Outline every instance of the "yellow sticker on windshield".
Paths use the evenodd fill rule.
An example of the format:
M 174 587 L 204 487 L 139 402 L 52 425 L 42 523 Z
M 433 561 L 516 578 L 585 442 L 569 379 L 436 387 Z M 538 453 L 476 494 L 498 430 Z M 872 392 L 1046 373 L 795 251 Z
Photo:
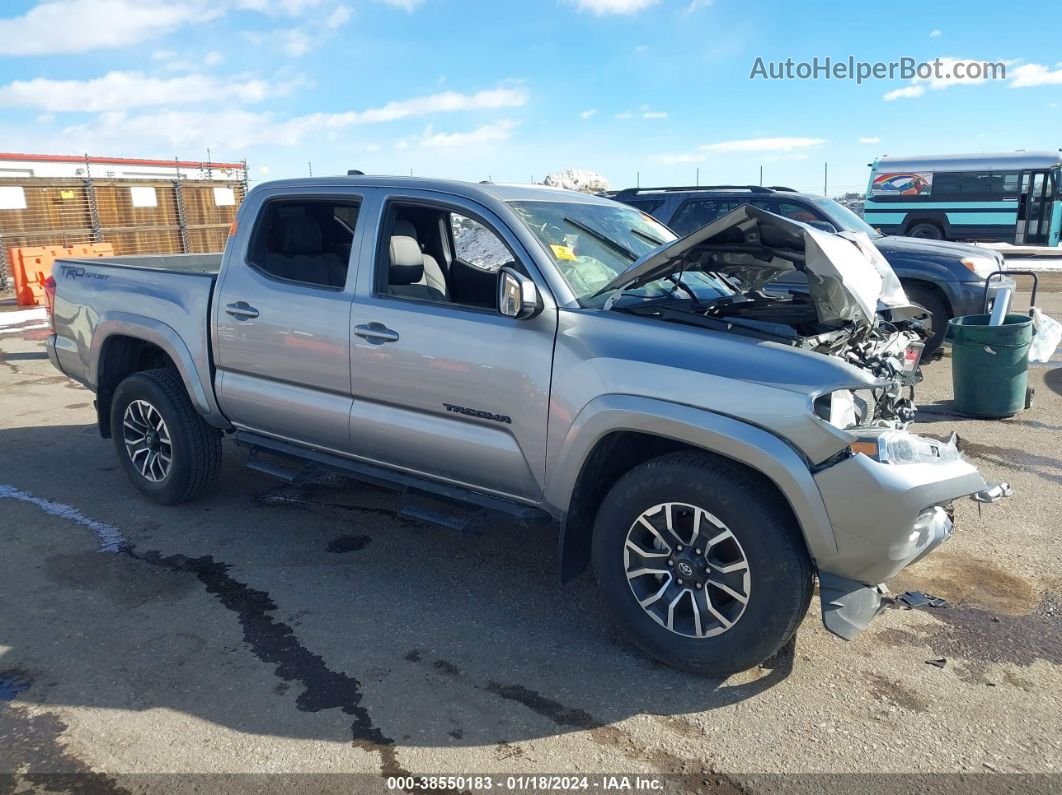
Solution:
M 557 259 L 566 260 L 576 260 L 573 249 L 570 246 L 554 244 L 551 244 L 550 248 Z

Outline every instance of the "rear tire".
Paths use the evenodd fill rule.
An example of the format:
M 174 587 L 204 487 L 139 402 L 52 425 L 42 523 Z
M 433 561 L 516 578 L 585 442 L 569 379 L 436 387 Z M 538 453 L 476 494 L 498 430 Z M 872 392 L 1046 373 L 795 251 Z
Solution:
M 121 464 L 134 486 L 145 495 L 162 504 L 173 505 L 194 499 L 213 483 L 220 471 L 221 455 L 221 434 L 206 423 L 191 404 L 181 378 L 174 369 L 157 369 L 135 373 L 123 380 L 115 391 L 111 407 L 112 438 Z
M 642 651 L 671 666 L 696 673 L 724 676 L 753 667 L 773 655 L 792 637 L 808 608 L 812 590 L 812 566 L 798 526 L 783 497 L 737 466 L 701 453 L 679 452 L 648 461 L 625 474 L 606 495 L 595 521 L 592 543 L 593 569 L 613 616 Z
M 944 234 L 940 227 L 931 223 L 918 223 L 907 229 L 907 236 L 920 239 L 943 240 Z
M 913 282 L 903 282 L 903 287 L 910 301 L 926 310 L 932 314 L 931 325 L 932 334 L 925 342 L 925 347 L 923 351 L 923 359 L 927 359 L 931 356 L 941 347 L 947 332 L 948 322 L 952 314 L 947 304 L 941 296 L 931 287 Z

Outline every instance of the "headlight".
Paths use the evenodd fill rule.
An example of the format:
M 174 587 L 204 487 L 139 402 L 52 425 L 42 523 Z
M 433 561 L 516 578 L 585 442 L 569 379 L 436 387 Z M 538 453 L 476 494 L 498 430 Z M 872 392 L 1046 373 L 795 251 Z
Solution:
M 960 261 L 966 268 L 974 273 L 980 278 L 985 279 L 994 272 L 1001 270 L 1001 266 L 997 260 L 993 258 L 984 256 L 963 257 Z
M 817 416 L 834 426 L 843 430 L 866 424 L 874 418 L 876 403 L 871 389 L 861 389 L 856 391 L 844 389 L 820 396 L 814 400 L 814 411 Z
M 899 465 L 922 463 L 938 463 L 959 460 L 960 456 L 954 435 L 945 442 L 919 436 L 902 431 L 886 431 L 879 434 L 862 436 L 850 446 L 853 452 L 863 454 L 880 463 Z

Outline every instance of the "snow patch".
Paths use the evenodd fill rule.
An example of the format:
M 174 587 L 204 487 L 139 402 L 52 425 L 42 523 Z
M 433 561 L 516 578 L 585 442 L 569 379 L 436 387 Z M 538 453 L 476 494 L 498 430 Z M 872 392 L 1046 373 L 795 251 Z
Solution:
M 10 327 L 36 321 L 47 321 L 47 313 L 46 308 L 39 308 L 20 310 L 0 313 L 0 328 Z
M 67 520 L 92 530 L 99 544 L 99 551 L 113 553 L 119 552 L 127 545 L 127 541 L 119 529 L 109 524 L 87 517 L 74 507 L 33 495 L 6 484 L 0 484 L 0 499 L 13 499 L 31 504 L 48 514 Z

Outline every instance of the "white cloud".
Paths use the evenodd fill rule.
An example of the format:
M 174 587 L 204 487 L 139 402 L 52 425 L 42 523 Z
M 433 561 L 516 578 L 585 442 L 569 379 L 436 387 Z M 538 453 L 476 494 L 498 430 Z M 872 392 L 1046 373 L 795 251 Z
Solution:
M 893 90 L 886 93 L 882 98 L 886 101 L 893 101 L 902 98 L 916 98 L 922 96 L 925 92 L 925 88 L 920 85 L 913 85 L 902 88 Z
M 376 2 L 403 10 L 408 13 L 413 11 L 425 1 L 423 0 L 375 0 Z
M 259 166 L 258 167 L 258 172 L 263 176 L 267 176 L 270 172 L 270 167 L 264 164 Z
M 235 0 L 235 8 L 241 10 L 249 10 L 274 16 L 279 15 L 298 16 L 310 9 L 320 6 L 324 0 Z
M 19 16 L 0 18 L 0 55 L 34 55 L 54 53 L 76 53 L 108 48 L 133 47 L 147 40 L 174 32 L 186 26 L 208 23 L 232 11 L 249 11 L 273 16 L 297 17 L 326 4 L 326 0 L 45 0 Z M 311 22 L 318 27 L 338 28 L 349 19 L 349 9 L 341 5 L 333 8 L 324 20 Z M 156 60 L 171 60 L 176 56 L 172 51 L 158 50 L 150 56 Z M 387 0 L 405 7 L 416 4 L 419 0 Z M 90 21 L 90 28 L 77 27 L 80 21 Z
M 645 53 L 649 51 L 649 46 L 645 44 L 638 44 L 634 49 L 635 53 L 641 54 Z
M 225 58 L 221 52 L 217 51 L 212 51 L 205 54 L 203 61 L 206 66 L 214 66 L 219 65 L 224 62 Z
M 37 78 L 26 81 L 16 81 L 0 87 L 0 107 L 33 107 L 54 112 L 90 112 L 117 111 L 150 106 L 231 102 L 242 103 L 260 102 L 272 96 L 290 93 L 296 82 L 272 83 L 259 79 L 231 81 L 208 75 L 194 74 L 166 79 L 148 76 L 142 73 L 113 71 L 101 77 L 83 81 Z
M 734 140 L 702 145 L 700 149 L 712 153 L 780 151 L 784 152 L 821 146 L 827 141 L 821 138 L 801 137 L 776 137 L 772 138 L 759 138 Z
M 317 116 L 330 117 L 340 125 L 385 122 L 443 112 L 454 112 L 519 107 L 526 104 L 527 92 L 519 88 L 495 88 L 468 94 L 451 91 L 390 102 L 380 107 L 361 111 L 350 111 L 338 114 L 313 114 Z
M 805 157 L 804 150 L 814 148 L 826 143 L 826 139 L 807 137 L 779 137 L 765 138 L 741 139 L 705 144 L 698 147 L 695 151 L 682 153 L 672 153 L 656 155 L 651 159 L 664 164 L 676 164 L 701 162 L 707 159 L 710 155 L 749 152 L 763 153 L 778 152 L 784 153 L 791 159 L 799 159 Z
M 287 31 L 283 31 L 280 35 L 280 40 L 283 50 L 289 55 L 293 57 L 300 57 L 310 52 L 313 46 L 314 41 L 309 31 L 303 28 L 295 28 Z
M 582 111 L 579 115 L 581 119 L 588 119 L 594 116 L 598 113 L 597 109 L 589 109 Z
M 70 126 L 60 131 L 58 142 L 75 140 L 87 151 L 121 151 L 162 152 L 199 151 L 209 146 L 216 151 L 243 151 L 252 146 L 295 146 L 307 140 L 334 137 L 353 126 L 375 124 L 442 113 L 517 107 L 526 102 L 526 93 L 519 89 L 499 88 L 468 94 L 448 92 L 395 101 L 375 108 L 334 113 L 315 113 L 286 118 L 267 111 L 255 112 L 237 108 L 199 109 L 167 109 L 138 114 L 120 111 L 101 112 L 85 122 Z M 441 134 L 429 129 L 416 143 L 426 146 L 460 146 L 464 142 L 499 140 L 516 124 L 507 119 L 469 132 Z
M 687 14 L 691 14 L 701 9 L 710 6 L 714 0 L 690 0 L 685 12 Z
M 210 21 L 224 13 L 224 8 L 218 3 L 209 4 L 203 0 L 49 0 L 34 7 L 20 16 L 0 19 L 0 55 L 32 55 L 62 52 L 66 53 L 83 52 L 95 49 L 131 46 L 148 39 L 171 32 L 185 25 Z
M 1002 76 L 1010 77 L 1007 72 L 1014 61 L 1004 61 L 988 62 L 979 59 L 961 58 L 942 56 L 927 63 L 933 64 L 939 61 L 939 67 L 935 66 L 932 74 L 928 77 L 916 77 L 911 80 L 908 86 L 890 91 L 883 95 L 885 102 L 903 98 L 916 98 L 924 95 L 926 89 L 941 90 L 955 86 L 972 86 L 983 85 L 989 82 L 1002 82 Z M 1002 69 L 997 68 L 996 64 L 1002 64 Z
M 880 137 L 867 137 L 860 137 L 857 141 L 861 144 L 875 144 L 880 143 Z
M 642 118 L 650 120 L 655 120 L 664 119 L 669 115 L 665 112 L 659 111 L 644 110 L 642 113 Z
M 1046 85 L 1062 85 L 1062 65 L 1055 65 L 1059 68 L 1052 68 L 1039 64 L 1026 64 L 1011 70 L 1008 74 L 1011 88 L 1032 87 Z
M 633 113 L 626 111 L 614 114 L 614 118 L 618 120 L 627 120 L 633 118 Z
M 929 38 L 939 38 L 942 34 L 941 30 L 937 29 L 933 29 L 929 34 Z
M 614 14 L 619 15 L 632 15 L 656 4 L 660 0 L 572 0 L 577 10 L 583 12 L 589 12 L 598 16 Z
M 325 26 L 331 30 L 336 30 L 346 24 L 351 19 L 351 10 L 346 6 L 337 6 L 326 19 Z
M 458 132 L 448 133 L 436 132 L 429 126 L 422 135 L 418 143 L 421 147 L 432 148 L 450 148 L 467 146 L 471 144 L 483 144 L 507 139 L 511 131 L 517 124 L 512 120 L 504 119 L 497 122 L 483 125 L 467 132 Z

